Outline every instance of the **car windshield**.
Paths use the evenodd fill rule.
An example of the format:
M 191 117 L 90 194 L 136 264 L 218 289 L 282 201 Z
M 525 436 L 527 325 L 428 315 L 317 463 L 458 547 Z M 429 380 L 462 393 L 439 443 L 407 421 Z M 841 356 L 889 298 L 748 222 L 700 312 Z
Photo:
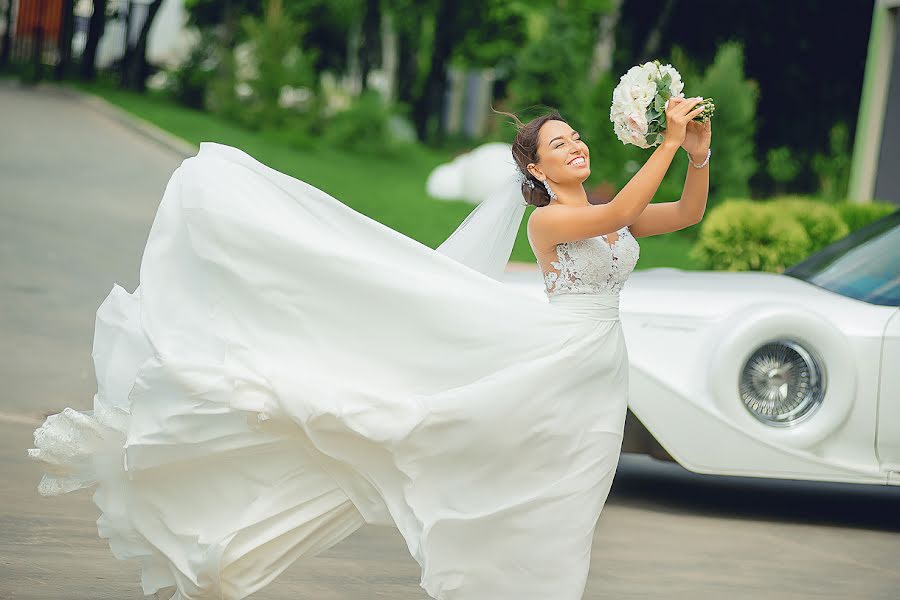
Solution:
M 836 293 L 873 304 L 889 306 L 900 306 L 900 210 L 899 210 L 856 231 L 785 270 L 784 274 L 798 278 Z

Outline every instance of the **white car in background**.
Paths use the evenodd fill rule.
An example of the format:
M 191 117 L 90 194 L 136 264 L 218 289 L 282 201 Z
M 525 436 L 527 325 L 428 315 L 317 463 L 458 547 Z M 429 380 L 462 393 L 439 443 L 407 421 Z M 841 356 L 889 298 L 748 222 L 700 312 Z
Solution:
M 633 272 L 621 294 L 620 311 L 631 366 L 629 410 L 623 450 L 675 461 L 690 471 L 711 474 L 900 485 L 900 214 L 900 210 L 841 239 L 780 274 L 757 272 L 695 272 L 664 268 Z M 539 273 L 510 273 L 507 281 L 529 293 L 543 293 Z

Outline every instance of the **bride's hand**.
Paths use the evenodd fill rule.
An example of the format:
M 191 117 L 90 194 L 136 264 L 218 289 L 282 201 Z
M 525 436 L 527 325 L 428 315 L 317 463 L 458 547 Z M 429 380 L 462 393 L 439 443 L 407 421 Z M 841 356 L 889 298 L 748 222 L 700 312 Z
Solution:
M 665 143 L 676 144 L 680 147 L 685 142 L 687 127 L 691 122 L 692 119 L 702 113 L 706 105 L 697 105 L 701 102 L 702 98 L 688 98 L 673 97 L 668 100 L 666 108 L 666 127 L 663 133 Z
M 689 154 L 694 162 L 700 162 L 704 161 L 711 142 L 711 118 L 705 122 L 691 121 L 687 124 L 685 138 L 681 145 Z

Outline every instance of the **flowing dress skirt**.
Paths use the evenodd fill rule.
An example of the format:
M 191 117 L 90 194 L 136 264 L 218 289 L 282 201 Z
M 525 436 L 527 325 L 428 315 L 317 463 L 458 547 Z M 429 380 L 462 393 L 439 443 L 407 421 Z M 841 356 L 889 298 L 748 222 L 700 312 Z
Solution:
M 48 469 L 39 490 L 50 496 L 97 484 L 98 530 L 118 559 L 141 558 L 144 593 L 170 588 L 176 600 L 240 599 L 264 587 L 298 559 L 331 547 L 366 523 L 396 526 L 421 569 L 421 585 L 431 597 L 444 600 L 578 600 L 584 592 L 595 525 L 608 495 L 621 448 L 628 389 L 627 353 L 618 314 L 618 295 L 569 294 L 546 302 L 485 276 L 353 210 L 315 187 L 271 169 L 234 147 L 204 142 L 197 156 L 186 159 L 169 180 L 142 258 L 139 286 L 131 294 L 116 284 L 97 312 L 93 352 L 98 386 L 92 411 L 63 410 L 37 429 L 31 455 Z

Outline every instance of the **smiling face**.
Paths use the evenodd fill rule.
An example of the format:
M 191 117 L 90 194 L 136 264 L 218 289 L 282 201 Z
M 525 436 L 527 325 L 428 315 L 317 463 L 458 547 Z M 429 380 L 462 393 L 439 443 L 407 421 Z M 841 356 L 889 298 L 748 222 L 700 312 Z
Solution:
M 538 162 L 529 164 L 528 168 L 531 173 L 540 180 L 548 179 L 551 184 L 555 182 L 560 184 L 581 183 L 590 175 L 590 161 L 589 150 L 586 144 L 582 141 L 579 133 L 571 128 L 566 122 L 558 120 L 549 120 L 542 125 L 538 135 L 538 146 L 537 150 Z

